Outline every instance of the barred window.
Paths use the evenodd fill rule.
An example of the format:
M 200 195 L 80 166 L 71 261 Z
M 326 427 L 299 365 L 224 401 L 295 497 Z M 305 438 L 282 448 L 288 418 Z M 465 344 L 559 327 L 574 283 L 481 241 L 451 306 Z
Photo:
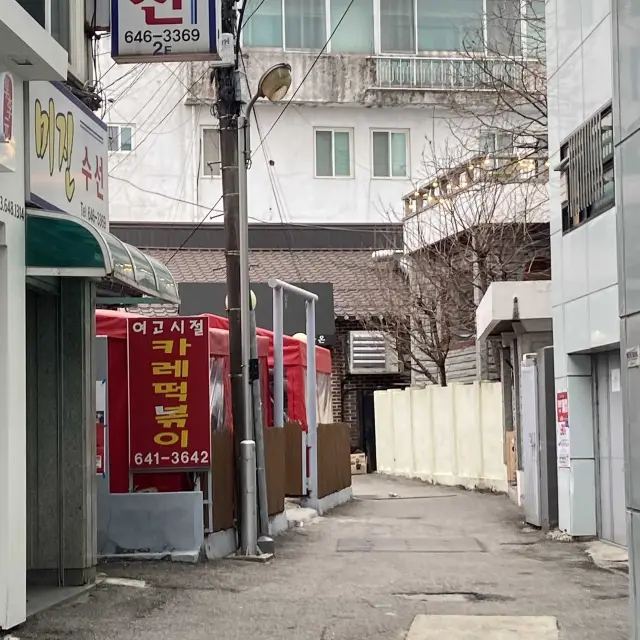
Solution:
M 560 152 L 561 162 L 557 168 L 562 174 L 561 187 L 562 219 L 563 231 L 568 232 L 614 206 L 615 200 L 612 108 L 609 104 L 585 123 L 562 144 Z

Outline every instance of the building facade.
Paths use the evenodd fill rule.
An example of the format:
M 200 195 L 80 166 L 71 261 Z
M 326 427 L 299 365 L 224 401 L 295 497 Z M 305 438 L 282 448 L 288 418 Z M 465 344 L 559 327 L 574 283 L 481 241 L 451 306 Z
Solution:
M 556 389 L 559 398 L 568 397 L 568 429 L 558 446 L 558 500 L 560 529 L 574 536 L 596 536 L 623 546 L 627 542 L 624 500 L 624 450 L 621 384 L 618 257 L 620 252 L 616 231 L 620 210 L 615 187 L 618 171 L 613 151 L 613 132 L 616 128 L 611 103 L 614 94 L 612 79 L 612 18 L 610 0 L 553 0 L 547 4 L 548 85 L 551 230 L 553 331 Z
M 460 132 L 459 114 L 450 108 L 452 94 L 477 87 L 470 54 L 463 54 L 469 33 L 485 31 L 487 42 L 493 42 L 495 23 L 486 17 L 499 9 L 501 2 L 472 0 L 450 6 L 413 0 L 319 0 L 309 3 L 286 0 L 248 0 L 241 29 L 242 70 L 246 77 L 245 95 L 255 92 L 261 74 L 272 65 L 285 61 L 292 65 L 293 84 L 285 103 L 257 102 L 251 131 L 253 156 L 249 179 L 249 213 L 251 221 L 283 223 L 372 223 L 401 219 L 400 199 L 416 182 L 426 177 L 425 158 L 441 152 Z M 105 44 L 98 59 L 102 87 L 106 95 L 105 118 L 111 125 L 112 220 L 150 222 L 160 221 L 193 222 L 218 220 L 220 215 L 221 179 L 215 96 L 208 63 L 185 63 L 113 68 Z M 518 38 L 526 49 L 525 28 Z
M 637 390 L 640 379 L 637 359 L 634 355 L 640 342 L 638 283 L 640 266 L 634 241 L 640 231 L 638 216 L 639 195 L 638 186 L 640 139 L 638 132 L 640 125 L 640 83 L 637 72 L 638 58 L 638 34 L 640 30 L 640 3 L 635 0 L 628 2 L 612 1 L 613 79 L 614 94 L 613 103 L 613 131 L 617 217 L 618 265 L 619 273 L 619 297 L 622 373 L 622 413 L 624 417 L 624 445 L 626 480 L 627 531 L 630 558 L 631 638 L 640 639 L 640 599 L 637 592 L 640 581 L 640 570 L 638 560 L 640 556 L 640 480 L 638 440 L 639 427 Z
M 80 4 L 6 0 L 0 9 L 0 108 L 2 128 L 0 143 L 0 445 L 0 629 L 13 628 L 45 603 L 29 588 L 35 587 L 50 605 L 60 594 L 59 586 L 82 586 L 96 579 L 96 421 L 94 359 L 95 310 L 98 299 L 115 295 L 150 295 L 177 302 L 177 287 L 166 268 L 109 234 L 108 127 L 91 111 L 101 100 L 91 89 L 92 69 L 91 17 Z

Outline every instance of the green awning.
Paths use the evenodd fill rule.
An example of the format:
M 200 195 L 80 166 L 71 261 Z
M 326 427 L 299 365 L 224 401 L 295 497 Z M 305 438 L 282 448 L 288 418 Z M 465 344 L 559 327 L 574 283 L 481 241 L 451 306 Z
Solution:
M 65 214 L 33 209 L 28 209 L 26 219 L 26 254 L 27 276 L 51 276 L 84 277 L 102 279 L 118 284 L 127 291 L 179 304 L 178 287 L 169 269 L 162 263 L 105 231 L 100 230 L 83 219 Z

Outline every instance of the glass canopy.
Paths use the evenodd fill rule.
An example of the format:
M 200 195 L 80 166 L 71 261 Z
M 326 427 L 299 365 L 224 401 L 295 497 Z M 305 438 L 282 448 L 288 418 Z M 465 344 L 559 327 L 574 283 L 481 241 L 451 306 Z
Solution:
M 162 263 L 136 248 L 121 241 L 113 235 L 97 228 L 84 220 L 62 213 L 28 209 L 26 220 L 27 229 L 26 254 L 27 275 L 51 275 L 102 278 L 115 282 L 135 292 L 171 303 L 179 303 L 178 287 L 169 269 Z

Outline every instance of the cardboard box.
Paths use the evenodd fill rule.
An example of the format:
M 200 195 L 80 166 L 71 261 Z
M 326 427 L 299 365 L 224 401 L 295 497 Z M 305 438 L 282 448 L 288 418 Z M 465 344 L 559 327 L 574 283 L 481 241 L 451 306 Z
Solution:
M 355 454 L 351 454 L 351 474 L 354 475 L 367 474 L 367 467 L 366 454 L 362 453 L 357 453 Z

